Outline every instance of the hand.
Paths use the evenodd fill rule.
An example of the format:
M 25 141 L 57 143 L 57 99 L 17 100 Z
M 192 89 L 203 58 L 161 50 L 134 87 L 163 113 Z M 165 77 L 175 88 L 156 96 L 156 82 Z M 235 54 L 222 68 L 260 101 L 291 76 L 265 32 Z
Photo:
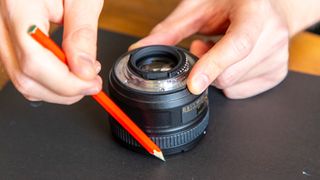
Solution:
M 31 0 L 27 1 L 23 0 L 0 0 L 0 36 L 1 40 L 0 47 L 0 58 L 11 80 L 15 86 L 28 100 L 37 101 L 41 100 L 54 103 L 67 104 L 71 104 L 78 101 L 85 95 L 97 94 L 101 90 L 102 82 L 101 78 L 97 75 L 101 68 L 100 64 L 96 59 L 97 24 L 99 15 L 103 5 L 103 0 L 97 0 L 93 1 L 87 0 Z M 62 45 L 68 61 L 69 68 L 57 59 L 54 54 L 43 47 L 30 36 L 27 32 L 31 25 L 36 25 L 43 31 L 48 34 L 50 22 L 64 25 L 63 43 Z
M 200 0 L 194 1 L 188 0 L 184 0 L 174 11 L 171 15 L 153 29 L 150 35 L 134 44 L 130 47 L 131 49 L 152 44 L 159 44 L 174 45 L 193 34 L 200 33 L 209 36 L 225 33 L 223 37 L 216 44 L 199 40 L 193 41 L 190 48 L 191 52 L 200 57 L 200 58 L 191 71 L 187 83 L 188 87 L 191 92 L 195 94 L 199 94 L 205 90 L 211 83 L 222 90 L 228 98 L 238 99 L 250 97 L 265 91 L 279 84 L 285 77 L 288 71 L 287 67 L 288 59 L 288 47 L 289 37 L 292 33 L 297 31 L 297 26 L 292 26 L 295 28 L 290 29 L 290 24 L 293 16 L 289 16 L 290 12 L 297 13 L 286 3 L 292 3 L 284 0 L 216 0 Z

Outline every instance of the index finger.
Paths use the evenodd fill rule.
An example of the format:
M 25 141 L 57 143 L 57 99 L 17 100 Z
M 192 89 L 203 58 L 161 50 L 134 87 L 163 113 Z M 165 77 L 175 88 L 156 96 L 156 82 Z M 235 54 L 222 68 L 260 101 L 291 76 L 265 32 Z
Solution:
M 205 54 L 201 58 L 194 66 L 189 75 L 188 80 L 188 87 L 191 92 L 195 94 L 199 94 L 203 92 L 226 68 L 240 61 L 250 54 L 259 38 L 262 30 L 263 25 L 259 16 L 253 15 L 251 7 L 246 7 L 244 6 L 237 11 L 231 14 L 230 19 L 231 23 L 225 35 Z

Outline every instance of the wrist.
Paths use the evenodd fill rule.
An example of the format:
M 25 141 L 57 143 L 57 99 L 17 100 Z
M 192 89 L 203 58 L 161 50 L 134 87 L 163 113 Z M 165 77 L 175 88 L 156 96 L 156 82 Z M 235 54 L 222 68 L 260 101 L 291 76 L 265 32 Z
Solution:
M 320 20 L 320 1 L 318 0 L 308 0 L 304 1 L 298 0 L 271 0 L 272 2 L 283 14 L 288 26 L 289 32 L 290 37 L 314 24 Z

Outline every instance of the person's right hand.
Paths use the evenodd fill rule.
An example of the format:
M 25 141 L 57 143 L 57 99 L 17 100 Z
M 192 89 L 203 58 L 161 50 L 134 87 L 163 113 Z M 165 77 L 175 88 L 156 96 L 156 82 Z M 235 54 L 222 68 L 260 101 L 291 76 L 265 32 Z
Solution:
M 102 85 L 102 81 L 98 74 L 101 68 L 100 64 L 96 59 L 97 23 L 103 4 L 103 0 L 94 0 L 96 1 L 85 0 L 0 0 L 0 58 L 11 80 L 15 86 L 28 100 L 35 101 L 44 101 L 62 104 L 71 104 L 78 101 L 85 95 L 90 95 L 98 93 L 101 89 Z M 36 25 L 47 34 L 49 30 L 50 22 L 64 25 L 63 43 L 62 45 L 67 58 L 69 67 L 58 60 L 53 53 L 43 47 L 30 36 L 27 32 L 31 25 Z
M 190 51 L 194 54 L 200 58 L 192 68 L 187 81 L 188 89 L 194 94 L 200 94 L 211 84 L 223 90 L 224 94 L 231 99 L 241 99 L 250 97 L 266 91 L 278 85 L 285 77 L 288 71 L 288 53 L 289 37 L 315 22 L 319 17 L 320 0 L 312 0 L 304 2 L 297 0 L 183 0 L 173 12 L 164 20 L 154 27 L 149 35 L 131 46 L 130 50 L 144 46 L 157 44 L 170 45 L 175 45 L 184 39 L 196 33 L 208 36 L 208 37 L 223 34 L 223 36 L 219 41 L 215 43 L 198 40 L 193 41 L 190 47 Z

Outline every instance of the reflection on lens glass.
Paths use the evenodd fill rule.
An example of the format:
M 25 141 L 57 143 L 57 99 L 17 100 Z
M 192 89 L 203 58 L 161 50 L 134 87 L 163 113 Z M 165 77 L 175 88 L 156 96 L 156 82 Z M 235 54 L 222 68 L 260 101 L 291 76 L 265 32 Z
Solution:
M 138 64 L 139 69 L 140 69 L 147 72 L 164 72 L 169 71 L 174 68 L 177 64 L 177 62 L 170 58 L 165 56 L 158 56 L 154 57 L 147 57 L 140 60 Z

